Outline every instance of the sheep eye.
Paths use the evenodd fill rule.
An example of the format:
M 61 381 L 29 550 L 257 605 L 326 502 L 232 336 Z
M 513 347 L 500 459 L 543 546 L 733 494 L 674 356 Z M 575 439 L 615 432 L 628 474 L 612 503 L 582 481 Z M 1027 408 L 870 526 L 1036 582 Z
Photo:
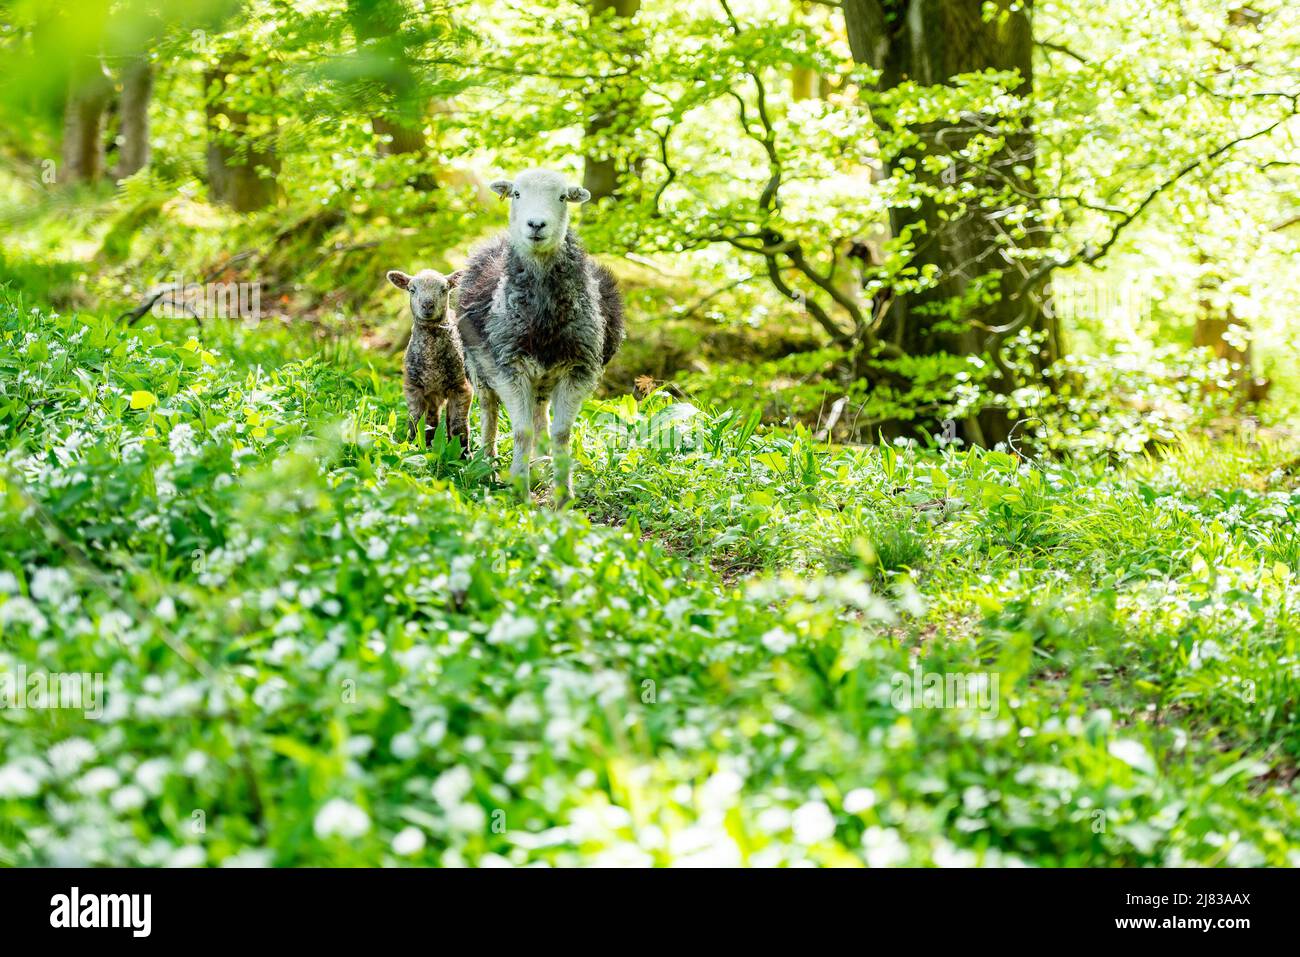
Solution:
M 512 198 L 518 199 L 521 195 L 519 191 L 515 190 L 512 194 Z

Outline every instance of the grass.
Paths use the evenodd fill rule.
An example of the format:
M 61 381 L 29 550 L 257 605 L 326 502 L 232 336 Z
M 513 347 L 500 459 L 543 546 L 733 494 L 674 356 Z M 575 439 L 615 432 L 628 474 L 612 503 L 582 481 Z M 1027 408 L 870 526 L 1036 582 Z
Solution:
M 564 512 L 516 504 L 483 461 L 406 443 L 395 367 L 347 344 L 327 351 L 281 327 L 146 321 L 131 329 L 94 314 L 59 315 L 7 293 L 0 314 L 0 672 L 103 674 L 105 713 L 8 705 L 0 718 L 0 859 L 15 864 L 458 864 L 462 863 L 1219 865 L 1296 864 L 1298 518 L 1295 449 L 1245 443 L 1187 444 L 1123 467 L 1028 462 L 1003 452 L 833 447 L 735 410 L 707 412 L 659 395 L 591 402 L 575 436 L 578 505 Z M 935 707 L 910 684 L 927 675 L 973 677 L 996 690 L 991 707 Z

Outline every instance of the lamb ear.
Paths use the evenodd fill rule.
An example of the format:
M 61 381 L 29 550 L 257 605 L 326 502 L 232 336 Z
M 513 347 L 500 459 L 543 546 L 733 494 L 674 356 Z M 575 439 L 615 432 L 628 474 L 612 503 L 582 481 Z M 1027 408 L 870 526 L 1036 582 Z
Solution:
M 509 180 L 498 180 L 490 183 L 490 188 L 502 198 L 505 198 L 508 193 L 513 189 L 513 182 Z
M 570 186 L 565 194 L 566 201 L 580 204 L 591 200 L 591 193 L 586 188 L 579 186 Z
M 454 289 L 458 287 L 463 274 L 464 270 L 457 270 L 445 277 L 445 280 L 449 289 Z
M 388 280 L 396 287 L 403 290 L 408 290 L 413 277 L 403 272 L 396 270 L 391 270 L 386 275 Z

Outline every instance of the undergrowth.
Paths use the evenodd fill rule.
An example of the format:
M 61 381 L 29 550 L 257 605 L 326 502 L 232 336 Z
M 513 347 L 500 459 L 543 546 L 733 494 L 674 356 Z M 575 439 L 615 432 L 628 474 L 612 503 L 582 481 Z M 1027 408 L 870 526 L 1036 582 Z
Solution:
M 1257 442 L 1175 443 L 1159 458 L 1029 460 L 1006 451 L 837 446 L 737 411 L 710 412 L 663 395 L 591 402 L 575 435 L 578 504 L 565 512 L 516 502 L 481 458 L 460 459 L 441 437 L 429 448 L 406 443 L 394 364 L 350 345 L 331 350 L 280 326 L 143 321 L 133 328 L 96 314 L 58 314 L 9 294 L 0 308 L 0 673 L 103 675 L 102 712 L 16 705 L 0 708 L 0 852 L 6 862 L 75 864 L 712 863 L 1293 864 L 1297 823 L 1297 488 L 1294 449 Z M 957 702 L 943 683 L 955 675 L 973 695 Z

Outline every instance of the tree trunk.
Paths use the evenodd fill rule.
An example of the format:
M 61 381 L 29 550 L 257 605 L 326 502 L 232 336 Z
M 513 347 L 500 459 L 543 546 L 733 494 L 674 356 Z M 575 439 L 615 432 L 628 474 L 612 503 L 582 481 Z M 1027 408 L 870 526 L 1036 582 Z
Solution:
M 256 131 L 247 112 L 234 107 L 227 101 L 225 76 L 238 72 L 242 62 L 235 55 L 226 55 L 215 68 L 206 71 L 207 163 L 209 194 L 213 202 L 224 203 L 239 212 L 249 212 L 269 206 L 276 199 L 279 162 L 270 141 L 270 130 Z
M 380 156 L 403 155 L 423 155 L 426 151 L 427 146 L 422 130 L 413 126 L 404 125 L 381 115 L 376 115 L 371 118 L 371 129 L 380 139 L 377 149 Z
M 813 69 L 802 66 L 791 67 L 790 82 L 792 100 L 799 101 L 822 97 L 823 89 L 823 79 Z M 805 1 L 794 5 L 792 11 L 792 23 L 797 26 L 807 21 L 809 14 L 809 4 Z
M 125 178 L 148 166 L 151 158 L 149 112 L 153 83 L 153 69 L 146 54 L 129 61 L 122 71 L 122 92 L 120 112 L 119 156 L 116 174 L 119 178 Z
M 1201 250 L 1197 257 L 1202 270 L 1198 281 L 1199 293 L 1198 310 L 1193 331 L 1193 347 L 1210 349 L 1214 355 L 1233 364 L 1232 374 L 1235 390 L 1244 402 L 1260 402 L 1266 398 L 1271 384 L 1268 379 L 1257 378 L 1254 373 L 1253 345 L 1248 324 L 1234 314 L 1231 302 L 1222 307 L 1215 303 L 1215 290 L 1221 283 L 1221 278 L 1210 266 L 1209 256 Z M 1238 342 L 1244 342 L 1244 347 L 1238 346 Z
M 369 78 L 381 89 L 385 102 L 370 118 L 371 129 L 378 139 L 377 152 L 380 156 L 408 155 L 422 157 L 429 151 L 423 130 L 424 102 L 420 94 L 420 85 L 413 70 L 403 41 L 402 24 L 407 12 L 404 0 L 348 0 L 348 13 L 359 48 L 364 48 L 366 56 L 373 57 L 368 63 Z M 429 173 L 420 173 L 412 184 L 423 190 L 433 190 L 437 184 Z
M 937 281 L 922 291 L 897 296 L 891 304 L 883 334 L 909 354 L 989 355 L 996 368 L 989 386 L 1003 395 L 1020 385 L 1004 362 L 1002 343 L 1024 329 L 1044 337 L 1033 358 L 1039 373 L 1059 357 L 1060 331 L 1038 290 L 1026 286 L 1026 276 L 1034 270 L 1020 261 L 1024 252 L 1045 246 L 1048 237 L 1036 221 L 1035 142 L 1029 123 L 1006 137 L 1005 147 L 982 168 L 961 161 L 959 154 L 983 125 L 996 125 L 1007 118 L 988 115 L 908 127 L 917 140 L 889 162 L 889 170 L 935 188 L 961 181 L 988 193 L 1009 189 L 1015 197 L 1005 209 L 955 208 L 924 194 L 916 208 L 895 208 L 890 215 L 892 235 L 910 237 L 914 248 L 911 264 L 919 270 L 933 270 Z M 1032 92 L 1032 35 L 1028 11 L 1031 4 L 998 0 L 999 12 L 987 23 L 979 0 L 844 0 L 845 23 L 855 61 L 881 71 L 880 88 L 889 89 L 908 81 L 921 85 L 950 85 L 955 75 L 990 70 L 1018 70 L 1023 81 L 1015 92 L 1023 97 Z M 993 443 L 1007 439 L 1012 424 L 1000 410 L 989 409 L 967 427 L 968 438 Z M 1013 237 L 1008 212 L 1025 212 L 1027 235 Z M 922 162 L 926 156 L 947 158 L 954 165 L 940 173 L 928 172 Z
M 1236 392 L 1242 402 L 1256 403 L 1266 400 L 1271 380 L 1256 377 L 1254 371 L 1253 344 L 1248 324 L 1236 316 L 1230 301 L 1220 307 L 1215 302 L 1215 291 L 1223 283 L 1223 273 L 1211 267 L 1211 255 L 1204 248 L 1197 248 L 1196 259 L 1200 270 L 1198 278 L 1198 310 L 1193 331 L 1193 347 L 1208 348 L 1218 357 L 1233 364 L 1232 377 Z M 1228 29 L 1235 30 L 1249 26 L 1257 26 L 1258 14 L 1249 7 L 1242 7 L 1228 12 Z M 1236 60 L 1235 65 L 1238 69 L 1246 68 L 1249 64 Z M 1203 202 L 1213 204 L 1208 194 Z M 1244 342 L 1244 348 L 1234 344 Z
M 65 109 L 62 150 L 63 176 L 59 179 L 69 182 L 94 182 L 99 180 L 105 172 L 105 113 L 113 91 L 112 83 L 100 60 L 96 57 L 79 62 L 70 79 Z
M 791 71 L 791 98 L 797 101 L 812 99 L 820 93 L 819 79 L 813 70 L 803 67 L 793 67 Z
M 629 116 L 634 110 L 634 105 L 629 99 L 625 81 L 613 79 L 606 83 L 602 92 L 603 103 L 588 120 L 585 128 L 586 150 L 583 184 L 595 200 L 617 194 L 620 179 L 639 165 L 635 160 L 629 163 L 620 163 L 611 152 L 607 141 L 624 133 Z M 641 0 L 589 0 L 592 21 L 609 15 L 615 21 L 631 19 L 640 10 Z M 624 44 L 620 44 L 620 52 L 631 55 L 638 53 Z

